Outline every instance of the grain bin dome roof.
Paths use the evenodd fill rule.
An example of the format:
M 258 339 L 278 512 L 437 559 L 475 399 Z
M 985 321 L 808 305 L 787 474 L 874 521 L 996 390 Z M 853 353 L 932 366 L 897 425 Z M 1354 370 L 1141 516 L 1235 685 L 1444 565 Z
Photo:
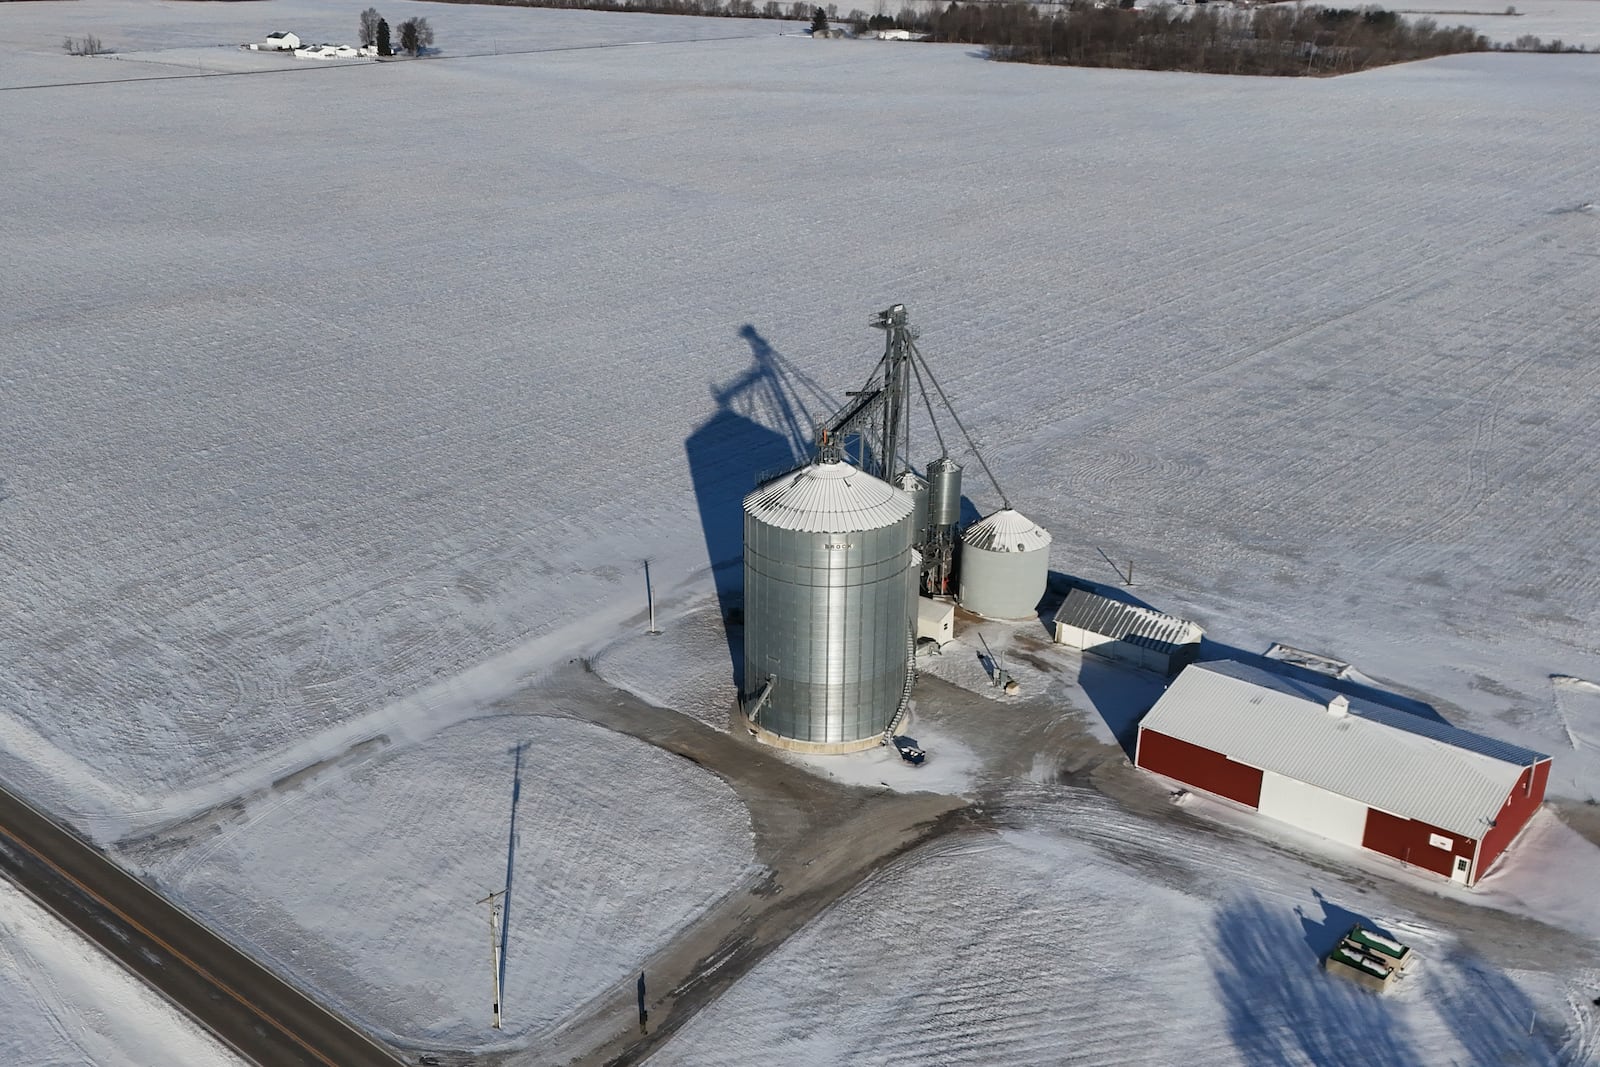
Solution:
M 1016 511 L 1008 508 L 997 512 L 972 524 L 963 535 L 963 543 L 968 547 L 993 552 L 1028 552 L 1042 549 L 1051 544 L 1052 539 L 1049 533 Z
M 753 491 L 744 499 L 745 512 L 774 528 L 809 532 L 832 533 L 873 530 L 893 525 L 911 515 L 915 505 L 910 495 L 844 462 L 818 462 L 779 477 Z

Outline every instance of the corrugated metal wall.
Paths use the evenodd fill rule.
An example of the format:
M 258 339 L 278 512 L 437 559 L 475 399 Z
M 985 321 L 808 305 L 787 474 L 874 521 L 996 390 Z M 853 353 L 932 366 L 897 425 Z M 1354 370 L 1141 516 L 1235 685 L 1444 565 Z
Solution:
M 1477 843 L 1473 838 L 1450 834 L 1436 827 L 1414 820 L 1401 818 L 1372 808 L 1368 815 L 1362 846 L 1446 877 L 1450 877 L 1456 856 L 1473 857 Z M 1449 841 L 1449 848 L 1440 847 L 1440 841 Z
M 900 521 L 875 530 L 829 533 L 782 529 L 745 515 L 745 643 L 747 684 L 753 690 L 769 677 L 775 679 L 773 693 L 761 715 L 761 725 L 781 736 L 819 744 L 858 741 L 882 733 L 898 707 L 908 670 L 908 642 L 914 630 L 918 576 L 911 545 L 913 515 L 908 512 Z
M 1140 729 L 1135 765 L 1194 787 L 1238 802 L 1253 808 L 1259 805 L 1263 776 L 1260 770 L 1235 762 L 1216 752 L 1146 729 Z
M 1169 676 L 1183 665 L 1164 652 L 1123 641 L 1109 638 L 1105 635 L 1058 623 L 1056 639 L 1058 643 L 1112 660 L 1128 663 L 1141 668 Z
M 1494 827 L 1484 834 L 1474 878 L 1487 874 L 1494 861 L 1524 827 L 1543 801 L 1551 762 L 1543 761 L 1526 771 L 1510 794 L 1506 807 L 1496 819 Z
M 964 609 L 989 618 L 1018 619 L 1032 617 L 1047 586 L 1049 555 L 1046 549 L 1024 552 L 995 552 L 964 545 L 960 557 L 959 601 Z

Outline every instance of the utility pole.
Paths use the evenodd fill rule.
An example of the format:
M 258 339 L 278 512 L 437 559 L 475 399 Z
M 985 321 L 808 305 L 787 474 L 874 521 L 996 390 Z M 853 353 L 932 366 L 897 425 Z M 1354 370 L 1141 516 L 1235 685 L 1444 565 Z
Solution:
M 650 559 L 644 559 L 643 565 L 646 588 L 649 617 L 649 635 L 656 635 L 660 633 L 656 624 L 656 616 L 653 598 L 653 590 L 650 573 Z
M 502 910 L 502 900 L 508 891 L 504 889 L 489 894 L 477 903 L 490 905 L 490 923 L 493 971 L 493 988 L 492 1027 L 497 1030 L 501 1029 L 500 943 L 500 921 Z

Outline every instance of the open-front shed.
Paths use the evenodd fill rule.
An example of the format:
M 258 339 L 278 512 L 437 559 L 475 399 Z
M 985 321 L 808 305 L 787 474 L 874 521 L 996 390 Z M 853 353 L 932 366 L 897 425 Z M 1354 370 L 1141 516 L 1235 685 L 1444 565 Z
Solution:
M 1142 606 L 1121 601 L 1086 587 L 1073 585 L 1054 617 L 1055 640 L 1059 643 L 1107 658 L 1129 663 L 1170 677 L 1197 658 L 1204 632 L 1198 624 Z

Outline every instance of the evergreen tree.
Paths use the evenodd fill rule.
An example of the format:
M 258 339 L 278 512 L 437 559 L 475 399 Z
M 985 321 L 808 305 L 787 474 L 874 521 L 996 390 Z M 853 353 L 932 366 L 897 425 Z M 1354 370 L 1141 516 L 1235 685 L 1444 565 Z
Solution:
M 379 56 L 393 56 L 389 24 L 380 18 L 377 28 L 377 47 Z
M 821 7 L 815 7 L 811 23 L 811 31 L 814 35 L 825 33 L 829 30 L 829 23 L 826 15 L 824 11 Z

